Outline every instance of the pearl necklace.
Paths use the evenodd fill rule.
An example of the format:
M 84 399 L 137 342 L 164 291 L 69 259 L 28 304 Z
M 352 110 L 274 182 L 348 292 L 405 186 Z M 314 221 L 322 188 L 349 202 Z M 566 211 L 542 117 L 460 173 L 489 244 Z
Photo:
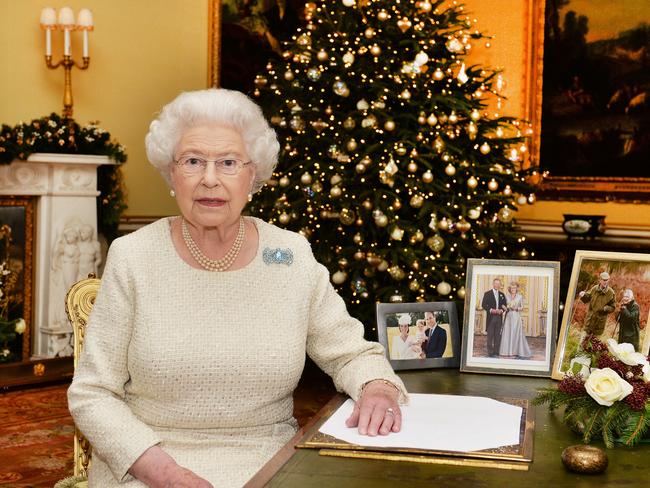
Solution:
M 243 245 L 245 230 L 244 221 L 243 217 L 240 217 L 239 230 L 231 248 L 223 258 L 215 260 L 210 259 L 206 257 L 194 241 L 191 236 L 188 228 L 185 219 L 182 219 L 182 233 L 184 241 L 193 258 L 206 270 L 211 271 L 216 271 L 221 272 L 229 269 L 237 257 Z

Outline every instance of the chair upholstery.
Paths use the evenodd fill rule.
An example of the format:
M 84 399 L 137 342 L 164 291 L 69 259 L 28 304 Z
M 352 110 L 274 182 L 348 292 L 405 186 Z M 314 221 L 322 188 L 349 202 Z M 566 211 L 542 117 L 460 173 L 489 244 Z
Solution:
M 95 277 L 94 273 L 90 273 L 88 278 L 79 281 L 73 285 L 67 293 L 65 301 L 65 309 L 69 320 L 72 326 L 74 339 L 74 367 L 76 368 L 83 346 L 84 336 L 88 318 L 92 310 L 100 284 L 100 280 Z M 74 446 L 74 476 L 87 477 L 87 471 L 91 461 L 91 446 L 75 425 Z

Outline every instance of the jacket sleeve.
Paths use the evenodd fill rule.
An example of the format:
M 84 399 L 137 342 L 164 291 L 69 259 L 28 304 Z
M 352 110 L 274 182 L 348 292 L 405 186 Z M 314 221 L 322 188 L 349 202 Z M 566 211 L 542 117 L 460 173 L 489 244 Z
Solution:
M 610 298 L 603 308 L 603 312 L 607 314 L 608 314 L 614 311 L 616 307 L 616 304 L 615 293 L 612 291 Z
M 353 400 L 358 400 L 363 384 L 375 379 L 385 379 L 400 389 L 400 403 L 406 403 L 408 399 L 406 390 L 400 378 L 395 374 L 386 358 L 383 347 L 378 343 L 366 341 L 363 337 L 364 329 L 362 323 L 349 315 L 343 300 L 336 292 L 329 280 L 329 271 L 316 261 L 308 247 L 312 269 L 313 285 L 310 304 L 307 352 L 319 367 L 333 378 L 337 390 L 346 392 Z
M 116 479 L 123 481 L 133 478 L 127 471 L 146 449 L 160 442 L 159 438 L 151 428 L 136 417 L 125 402 L 125 385 L 129 380 L 127 357 L 133 327 L 134 285 L 129 275 L 128 256 L 122 249 L 118 238 L 111 246 L 101 283 L 101 287 L 91 314 L 85 335 L 84 346 L 68 395 L 69 407 L 75 422 L 93 447 L 93 455 L 98 455 L 106 462 Z
M 442 357 L 446 348 L 447 338 L 447 334 L 445 330 L 440 327 L 438 332 L 434 351 L 433 352 L 433 357 Z
M 482 303 L 482 308 L 489 313 L 491 308 L 489 302 L 488 295 L 487 291 L 483 296 Z

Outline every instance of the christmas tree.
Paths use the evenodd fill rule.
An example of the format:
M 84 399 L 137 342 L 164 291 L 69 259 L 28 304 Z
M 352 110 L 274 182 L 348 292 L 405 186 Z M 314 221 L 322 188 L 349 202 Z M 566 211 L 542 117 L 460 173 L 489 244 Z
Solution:
M 526 149 L 527 126 L 517 119 L 500 116 L 488 103 L 500 99 L 503 81 L 498 72 L 470 64 L 465 60 L 472 44 L 487 37 L 475 30 L 463 6 L 442 1 L 342 0 L 306 4 L 306 25 L 284 47 L 282 60 L 269 62 L 266 72 L 257 76 L 254 93 L 275 126 L 282 148 L 277 172 L 251 206 L 251 213 L 308 237 L 317 258 L 328 267 L 334 283 L 353 315 L 364 321 L 372 337 L 376 302 L 406 302 L 464 298 L 465 260 L 470 257 L 527 257 L 522 238 L 516 234 L 513 218 L 517 205 L 535 199 L 521 169 Z
M 16 293 L 18 274 L 12 269 L 9 252 L 12 239 L 12 230 L 10 226 L 3 223 L 0 227 L 0 363 L 20 360 L 22 352 L 22 343 L 20 335 L 24 333 L 26 326 L 24 319 L 20 318 L 12 318 L 15 306 L 20 304 L 23 299 Z

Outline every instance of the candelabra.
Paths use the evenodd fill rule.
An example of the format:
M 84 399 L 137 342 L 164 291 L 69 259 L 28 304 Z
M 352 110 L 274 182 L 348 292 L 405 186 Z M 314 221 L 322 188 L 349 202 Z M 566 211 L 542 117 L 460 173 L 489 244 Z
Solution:
M 73 10 L 68 7 L 61 8 L 58 13 L 58 23 L 56 11 L 50 7 L 42 9 L 40 23 L 45 32 L 46 38 L 46 52 L 45 56 L 46 66 L 50 69 L 55 69 L 62 65 L 64 72 L 63 117 L 72 119 L 73 109 L 73 102 L 71 80 L 72 67 L 75 66 L 79 69 L 84 70 L 88 68 L 90 60 L 88 48 L 88 34 L 93 28 L 93 20 L 91 11 L 87 9 L 80 10 L 75 24 Z M 64 47 L 62 59 L 56 63 L 52 63 L 52 31 L 59 29 L 64 32 Z M 72 59 L 71 40 L 71 33 L 75 30 L 83 31 L 83 41 L 82 64 L 78 63 Z

